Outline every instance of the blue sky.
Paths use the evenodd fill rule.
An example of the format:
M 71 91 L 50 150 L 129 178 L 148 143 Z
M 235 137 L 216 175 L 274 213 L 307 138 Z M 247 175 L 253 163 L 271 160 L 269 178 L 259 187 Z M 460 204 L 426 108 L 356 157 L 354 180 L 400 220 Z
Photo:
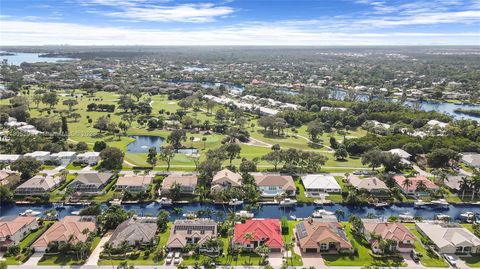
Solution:
M 480 45 L 480 0 L 431 0 L 427 1 L 415 0 L 226 0 L 220 1 L 178 0 L 2 0 L 0 8 L 0 45 L 33 45 L 56 44 L 87 45 Z

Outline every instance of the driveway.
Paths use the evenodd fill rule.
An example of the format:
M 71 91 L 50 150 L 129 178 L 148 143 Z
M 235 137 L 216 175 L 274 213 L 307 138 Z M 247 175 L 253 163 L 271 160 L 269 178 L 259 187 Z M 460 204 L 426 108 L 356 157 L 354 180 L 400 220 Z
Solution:
M 269 252 L 268 260 L 269 264 L 274 267 L 278 267 L 282 266 L 283 262 L 283 252 L 271 252 L 270 254 Z
M 408 269 L 409 268 L 413 268 L 420 265 L 421 264 L 415 263 L 410 256 L 410 254 L 406 253 L 402 253 L 402 256 L 407 264 Z
M 99 243 L 96 247 L 92 252 L 92 253 L 86 262 L 85 265 L 92 265 L 97 266 L 98 260 L 99 260 L 99 256 L 100 254 L 103 250 L 104 245 L 107 243 L 110 238 L 112 234 L 111 232 L 107 232 L 104 237 L 102 237 Z
M 316 268 L 325 268 L 325 264 L 323 259 L 319 253 L 302 253 L 300 249 L 296 243 L 294 247 L 294 252 L 302 257 L 303 263 L 303 267 L 307 268 L 312 266 Z
M 433 174 L 430 173 L 423 170 L 417 165 L 412 163 L 412 168 L 421 176 L 429 177 L 433 177 Z
M 39 261 L 43 256 L 44 253 L 35 253 L 22 265 L 37 265 Z

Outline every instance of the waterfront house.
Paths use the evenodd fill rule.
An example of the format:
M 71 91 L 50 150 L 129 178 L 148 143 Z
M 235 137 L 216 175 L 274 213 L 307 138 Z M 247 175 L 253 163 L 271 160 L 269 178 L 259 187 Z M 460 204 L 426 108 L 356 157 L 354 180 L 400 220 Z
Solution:
M 162 183 L 161 189 L 159 191 L 161 195 L 166 194 L 168 194 L 174 185 L 176 185 L 180 186 L 180 189 L 181 193 L 188 194 L 193 194 L 196 188 L 198 179 L 196 175 L 171 174 L 165 178 L 164 179 Z
M 322 193 L 341 193 L 341 188 L 339 184 L 333 176 L 324 174 L 310 174 L 301 177 L 302 182 L 305 188 L 305 195 L 311 197 L 319 196 L 321 192 Z
M 171 227 L 170 234 L 168 240 L 166 244 L 166 248 L 170 251 L 175 250 L 182 250 L 189 244 L 197 244 L 201 246 L 202 244 L 211 239 L 217 238 L 217 224 L 214 220 L 208 219 L 197 219 L 193 220 L 183 219 L 181 220 L 175 220 Z M 200 247 L 201 251 L 211 252 L 211 250 L 204 249 Z
M 131 218 L 126 220 L 117 226 L 115 230 L 112 234 L 108 242 L 114 247 L 120 246 L 123 242 L 127 242 L 131 246 L 136 246 L 153 245 L 156 240 L 156 236 L 157 226 L 155 217 L 139 217 L 135 216 Z
M 389 189 L 383 181 L 376 177 L 372 177 L 362 178 L 356 175 L 349 175 L 347 179 L 350 185 L 355 188 L 359 190 L 365 190 L 372 195 L 378 197 L 384 197 L 389 196 L 390 191 Z
M 343 228 L 339 222 L 329 222 L 317 221 L 311 218 L 297 223 L 295 230 L 295 235 L 298 246 L 303 253 L 350 253 L 354 251 L 352 245 L 349 241 Z
M 283 240 L 281 232 L 280 221 L 277 219 L 250 219 L 243 223 L 239 223 L 235 224 L 234 229 L 234 234 L 232 243 L 236 247 L 241 246 L 249 250 L 253 251 L 257 247 L 261 245 L 266 245 L 272 251 L 280 252 L 283 247 Z
M 24 157 L 31 157 L 39 161 L 46 162 L 51 160 L 51 157 L 50 152 L 46 151 L 36 151 L 34 152 L 25 154 Z
M 234 187 L 241 187 L 242 183 L 242 176 L 238 173 L 233 172 L 228 169 L 223 169 L 215 174 L 211 183 L 212 187 L 211 188 L 212 192 L 218 191 L 229 188 Z
M 393 178 L 397 186 L 401 189 L 404 194 L 411 195 L 424 195 L 428 194 L 428 191 L 435 191 L 439 189 L 439 187 L 429 180 L 426 177 L 422 176 L 411 177 L 407 179 L 405 176 L 399 175 L 395 175 L 397 176 L 393 176 Z M 417 190 L 417 186 L 419 185 L 419 182 L 423 182 L 424 185 L 426 189 L 424 190 Z
M 90 172 L 88 173 L 82 173 L 77 176 L 77 178 L 67 187 L 72 189 L 77 192 L 84 194 L 95 194 L 100 193 L 107 184 L 112 177 L 114 173 L 102 172 Z
M 273 174 L 267 173 L 252 173 L 255 182 L 260 192 L 262 197 L 273 197 L 284 194 L 288 196 L 295 196 L 296 191 L 296 187 L 292 177 L 288 175 Z
M 72 243 L 82 242 L 86 242 L 88 235 L 83 232 L 86 230 L 90 232 L 95 232 L 97 228 L 95 218 L 88 216 L 67 216 L 61 220 L 56 222 L 44 233 L 31 245 L 35 252 L 43 252 L 47 251 L 49 244 L 54 243 L 67 242 L 70 238 L 74 238 L 73 239 Z
M 396 243 L 391 246 L 390 251 L 394 252 L 409 253 L 414 249 L 414 244 L 415 238 L 409 230 L 403 224 L 394 222 L 385 222 L 378 219 L 362 219 L 363 229 L 365 237 L 370 244 L 371 248 L 374 253 L 382 253 L 382 251 L 379 246 L 380 246 L 380 240 L 391 240 Z
M 15 189 L 15 195 L 42 195 L 47 194 L 56 187 L 60 185 L 64 178 L 59 176 L 50 176 L 36 175 L 23 183 Z
M 70 151 L 62 151 L 60 152 L 51 154 L 51 161 L 57 162 L 60 164 L 65 165 L 71 162 L 75 159 L 76 155 L 76 152 Z
M 433 243 L 437 251 L 442 254 L 476 254 L 480 253 L 480 239 L 467 229 L 455 223 L 432 223 L 423 222 L 419 223 L 416 223 L 416 229 L 422 234 L 429 238 Z
M 10 217 L 4 217 L 0 218 L 0 251 L 5 251 L 9 247 L 13 245 L 18 245 L 23 238 L 30 233 L 30 232 L 38 227 L 37 217 L 27 216 L 12 216 Z
M 8 164 L 12 163 L 21 157 L 23 155 L 13 154 L 0 154 L 0 163 L 4 164 Z
M 132 192 L 144 192 L 152 182 L 152 176 L 146 175 L 130 175 L 128 176 L 122 176 L 118 178 L 115 186 L 116 190 L 126 190 Z
M 85 164 L 91 165 L 95 165 L 99 163 L 101 160 L 100 156 L 100 152 L 83 152 L 85 153 L 81 153 L 76 156 L 75 162 Z

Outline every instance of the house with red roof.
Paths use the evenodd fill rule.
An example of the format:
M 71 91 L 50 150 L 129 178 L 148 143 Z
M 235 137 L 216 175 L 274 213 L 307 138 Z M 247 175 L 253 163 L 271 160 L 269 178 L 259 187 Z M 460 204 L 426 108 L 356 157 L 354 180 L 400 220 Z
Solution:
M 388 222 L 384 222 L 377 219 L 362 219 L 363 229 L 365 237 L 369 242 L 374 253 L 382 253 L 382 251 L 379 246 L 380 246 L 380 239 L 387 240 L 391 240 L 395 242 L 391 247 L 390 251 L 397 251 L 403 253 L 410 253 L 414 248 L 414 244 L 415 238 L 413 234 L 409 231 L 407 227 L 400 223 Z
M 257 247 L 261 245 L 265 245 L 269 247 L 272 252 L 279 252 L 283 247 L 283 238 L 282 238 L 280 221 L 277 219 L 252 219 L 245 222 L 246 223 L 236 224 L 234 227 L 233 245 L 237 247 L 242 246 L 249 250 L 253 250 Z
M 85 216 L 68 216 L 63 219 L 54 223 L 48 230 L 44 233 L 32 244 L 32 248 L 37 252 L 45 252 L 48 248 L 50 243 L 55 243 L 68 242 L 70 239 L 72 243 L 81 242 L 86 242 L 88 238 L 88 233 L 84 233 L 84 231 L 95 232 L 97 228 L 95 219 L 93 217 Z
M 424 195 L 428 194 L 428 190 L 432 191 L 436 191 L 440 188 L 431 181 L 425 177 L 423 176 L 419 176 L 406 178 L 405 176 L 401 175 L 395 175 L 397 176 L 393 176 L 393 180 L 394 180 L 396 185 L 401 189 L 404 194 L 411 195 Z M 423 182 L 425 189 L 424 191 L 418 190 L 418 185 L 419 187 L 420 182 Z
M 5 250 L 9 247 L 13 245 L 18 245 L 22 239 L 34 229 L 38 228 L 38 222 L 36 217 L 30 216 L 16 216 L 12 217 L 6 217 L 0 218 L 0 250 Z

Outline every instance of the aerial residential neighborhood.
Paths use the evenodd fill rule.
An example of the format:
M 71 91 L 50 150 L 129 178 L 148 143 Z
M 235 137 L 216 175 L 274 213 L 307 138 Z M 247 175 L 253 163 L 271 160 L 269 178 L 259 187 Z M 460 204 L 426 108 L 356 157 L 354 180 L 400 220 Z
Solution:
M 411 269 L 480 268 L 480 0 L 275 0 L 0 0 L 0 269 L 367 269 L 406 268 Z

